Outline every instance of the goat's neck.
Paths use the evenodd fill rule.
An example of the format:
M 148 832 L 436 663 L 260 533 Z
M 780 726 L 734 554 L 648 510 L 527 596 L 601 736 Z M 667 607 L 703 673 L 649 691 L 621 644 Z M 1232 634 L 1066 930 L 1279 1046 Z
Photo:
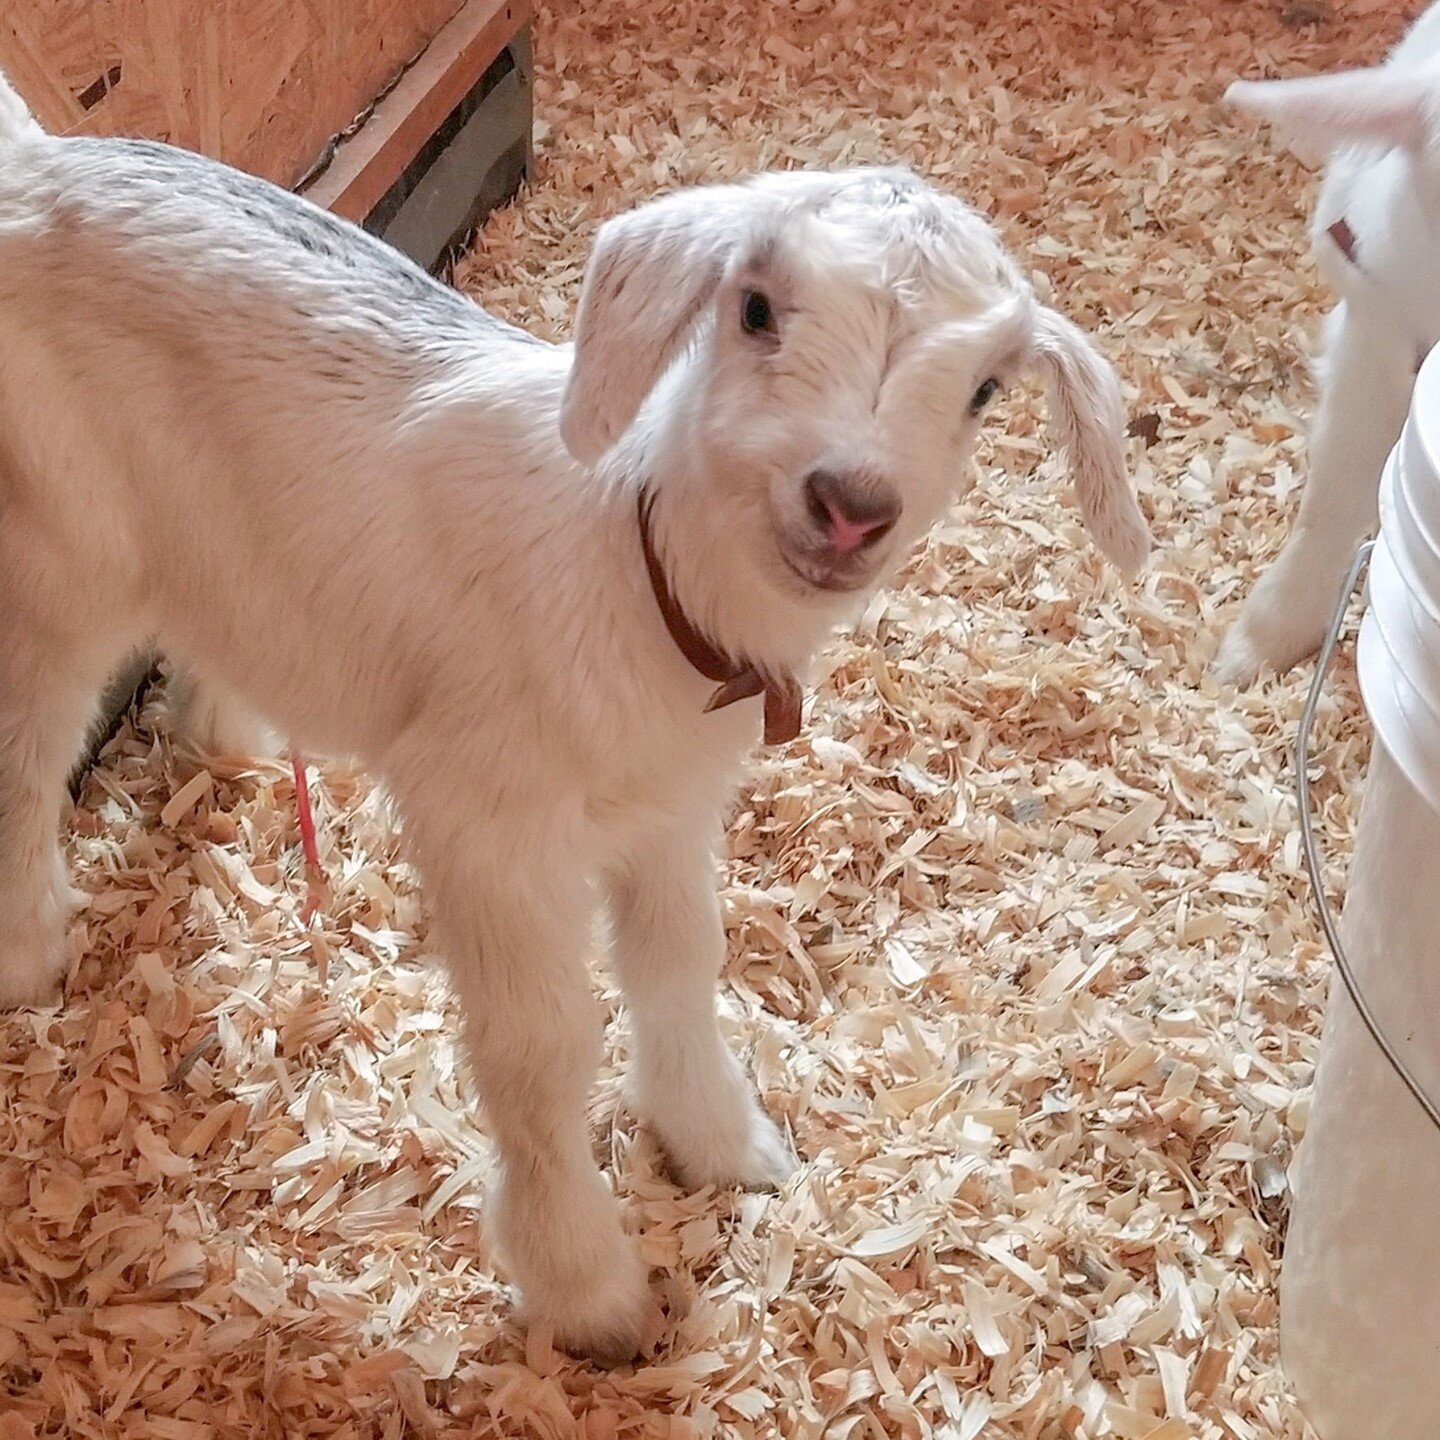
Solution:
M 772 557 L 754 555 L 755 536 L 769 537 L 763 518 L 741 526 L 726 522 L 734 512 L 716 501 L 713 477 L 701 473 L 694 453 L 651 435 L 620 446 L 624 480 L 614 497 L 632 506 L 641 488 L 652 498 L 652 535 L 672 591 L 691 624 L 731 658 L 750 663 L 771 674 L 803 673 L 815 652 L 845 616 L 822 598 L 790 593 L 774 573 Z

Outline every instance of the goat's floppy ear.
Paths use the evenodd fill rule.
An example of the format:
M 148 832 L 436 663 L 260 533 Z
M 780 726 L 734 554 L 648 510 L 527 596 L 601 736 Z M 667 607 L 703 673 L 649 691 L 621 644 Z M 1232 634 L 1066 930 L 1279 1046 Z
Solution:
M 1233 83 L 1225 94 L 1226 103 L 1258 115 L 1279 127 L 1290 145 L 1305 157 L 1322 156 L 1340 144 L 1364 143 L 1412 147 L 1424 144 L 1440 93 L 1440 79 L 1431 69 L 1411 70 L 1386 67 L 1287 80 Z
M 732 252 L 754 215 L 758 199 L 753 192 L 737 185 L 716 185 L 681 191 L 616 217 L 601 226 L 588 263 L 576 324 L 574 360 L 562 402 L 560 422 L 561 437 L 575 459 L 590 465 L 624 432 L 717 286 Z
M 1038 312 L 1034 352 L 1046 375 L 1052 420 L 1068 453 L 1084 525 L 1099 548 L 1122 570 L 1132 574 L 1144 564 L 1150 549 L 1150 534 L 1127 474 L 1124 450 L 1125 417 L 1118 380 L 1108 364 L 1080 329 L 1054 311 L 1043 308 Z

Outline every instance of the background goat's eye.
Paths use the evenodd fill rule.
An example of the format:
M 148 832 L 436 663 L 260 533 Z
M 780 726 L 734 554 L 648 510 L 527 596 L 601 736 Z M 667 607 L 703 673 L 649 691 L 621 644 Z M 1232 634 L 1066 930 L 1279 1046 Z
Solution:
M 776 330 L 776 322 L 771 304 L 767 297 L 759 291 L 750 290 L 743 293 L 741 314 L 742 326 L 746 333 L 753 334 L 763 332 L 774 334 Z
M 969 411 L 971 415 L 978 416 L 1000 389 L 1000 382 L 995 376 L 986 379 L 973 395 L 969 405 Z

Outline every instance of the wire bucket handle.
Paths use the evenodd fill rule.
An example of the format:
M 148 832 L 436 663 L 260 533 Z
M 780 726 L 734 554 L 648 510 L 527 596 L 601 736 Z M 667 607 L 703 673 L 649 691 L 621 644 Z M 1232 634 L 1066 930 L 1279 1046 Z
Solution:
M 1325 937 L 1335 958 L 1343 984 L 1364 1025 L 1388 1064 L 1435 1127 L 1440 1129 L 1440 1109 L 1421 1086 L 1385 1034 L 1364 995 L 1339 932 L 1338 924 L 1325 894 L 1321 856 L 1312 813 L 1309 776 L 1310 746 L 1315 719 L 1354 591 L 1367 569 L 1375 543 L 1369 540 L 1360 547 L 1350 565 L 1316 663 L 1315 670 L 1302 713 L 1294 750 L 1300 833 L 1305 862 Z

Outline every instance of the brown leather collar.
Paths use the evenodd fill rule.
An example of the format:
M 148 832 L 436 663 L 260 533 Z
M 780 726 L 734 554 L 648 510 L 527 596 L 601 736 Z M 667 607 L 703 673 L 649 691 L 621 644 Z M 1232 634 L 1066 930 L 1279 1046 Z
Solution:
M 764 743 L 779 744 L 793 739 L 800 733 L 803 692 L 794 675 L 770 676 L 750 662 L 735 661 L 711 643 L 689 620 L 673 593 L 654 545 L 651 527 L 652 496 L 642 489 L 637 498 L 638 520 L 643 553 L 652 590 L 670 636 L 686 660 L 704 677 L 718 684 L 703 710 L 705 714 L 757 695 L 764 695 Z

